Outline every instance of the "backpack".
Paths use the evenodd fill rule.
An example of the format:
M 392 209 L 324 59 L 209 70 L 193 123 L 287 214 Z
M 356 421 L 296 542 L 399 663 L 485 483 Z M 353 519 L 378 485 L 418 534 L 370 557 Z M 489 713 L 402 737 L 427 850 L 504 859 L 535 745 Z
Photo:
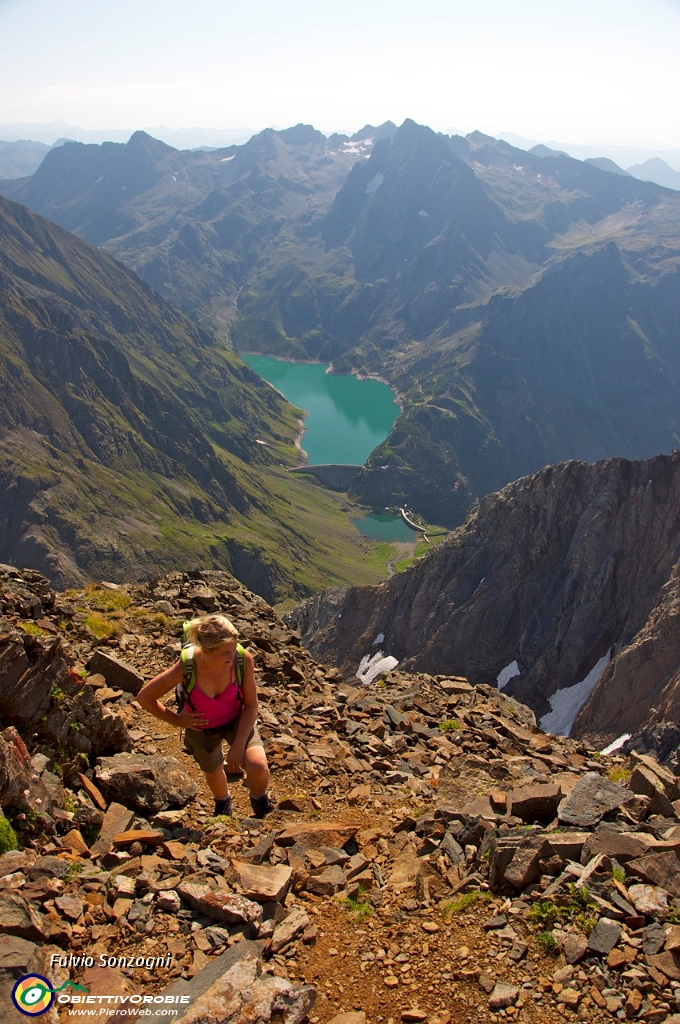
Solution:
M 179 714 L 187 703 L 194 712 L 196 710 L 190 696 L 196 682 L 195 657 L 195 645 L 184 642 L 180 656 L 183 668 L 183 679 L 175 688 L 175 699 Z M 235 663 L 236 682 L 241 700 L 243 703 L 242 687 L 245 665 L 246 650 L 241 644 L 237 644 Z M 185 641 L 188 623 L 184 622 L 183 630 Z

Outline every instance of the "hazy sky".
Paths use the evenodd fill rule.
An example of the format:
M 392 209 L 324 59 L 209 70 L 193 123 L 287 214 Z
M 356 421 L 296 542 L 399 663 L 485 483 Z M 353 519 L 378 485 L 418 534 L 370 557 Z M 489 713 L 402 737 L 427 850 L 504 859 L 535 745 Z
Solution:
M 356 130 L 366 123 L 401 122 L 407 115 L 438 130 L 512 131 L 531 138 L 635 145 L 656 148 L 680 146 L 680 0 L 342 0 L 70 0 L 0 0 L 0 123 L 60 119 L 85 128 L 133 128 L 149 125 L 221 128 L 287 126 L 304 120 L 323 130 Z

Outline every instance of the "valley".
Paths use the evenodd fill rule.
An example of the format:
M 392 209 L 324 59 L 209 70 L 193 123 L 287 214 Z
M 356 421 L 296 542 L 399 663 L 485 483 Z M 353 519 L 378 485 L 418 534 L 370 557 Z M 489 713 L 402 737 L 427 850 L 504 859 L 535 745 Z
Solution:
M 9 201 L 0 200 L 0 271 L 1 451 L 0 562 L 18 561 L 39 568 L 62 587 L 95 577 L 149 577 L 164 568 L 224 564 L 273 601 L 313 592 L 333 581 L 377 580 L 384 571 L 345 516 L 342 497 L 285 471 L 299 460 L 294 443 L 298 428 L 296 411 L 210 335 L 165 302 L 122 265 L 71 234 Z
M 179 152 L 139 131 L 125 144 L 64 144 L 49 153 L 33 176 L 0 183 L 0 192 L 59 223 L 121 259 L 167 299 L 234 350 L 303 361 L 332 362 L 335 372 L 367 374 L 382 378 L 403 396 L 403 414 L 350 486 L 350 497 L 374 509 L 406 503 L 426 520 L 450 528 L 462 523 L 477 501 L 516 478 L 563 459 L 642 458 L 673 450 L 680 436 L 677 338 L 680 244 L 680 193 L 539 147 L 530 153 L 482 134 L 445 136 L 410 120 L 367 127 L 353 136 L 325 136 L 308 125 L 257 134 L 247 144 L 210 152 Z

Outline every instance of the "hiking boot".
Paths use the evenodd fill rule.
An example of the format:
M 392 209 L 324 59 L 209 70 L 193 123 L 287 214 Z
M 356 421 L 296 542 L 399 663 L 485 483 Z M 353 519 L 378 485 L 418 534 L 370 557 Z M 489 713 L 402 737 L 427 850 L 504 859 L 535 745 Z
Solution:
M 251 796 L 250 801 L 254 816 L 259 819 L 263 818 L 268 814 L 275 810 L 276 806 L 274 801 L 269 796 L 266 792 L 263 796 L 256 798 Z
M 219 799 L 215 799 L 214 816 L 226 816 L 231 817 L 233 814 L 232 796 L 228 794 L 225 798 Z

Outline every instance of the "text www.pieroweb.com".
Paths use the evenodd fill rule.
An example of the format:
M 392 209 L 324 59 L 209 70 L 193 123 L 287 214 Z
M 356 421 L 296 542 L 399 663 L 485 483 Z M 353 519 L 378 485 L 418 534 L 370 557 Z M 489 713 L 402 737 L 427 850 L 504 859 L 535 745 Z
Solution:
M 71 1007 L 68 1012 L 68 1018 L 76 1017 L 97 1017 L 114 1016 L 118 1019 L 128 1015 L 135 1018 L 146 1017 L 169 1017 L 176 1016 L 179 1012 L 177 1008 L 157 1007 L 133 1007 L 129 1008 L 121 1007 L 106 1007 L 102 1006 L 97 1008 L 80 1008 Z

